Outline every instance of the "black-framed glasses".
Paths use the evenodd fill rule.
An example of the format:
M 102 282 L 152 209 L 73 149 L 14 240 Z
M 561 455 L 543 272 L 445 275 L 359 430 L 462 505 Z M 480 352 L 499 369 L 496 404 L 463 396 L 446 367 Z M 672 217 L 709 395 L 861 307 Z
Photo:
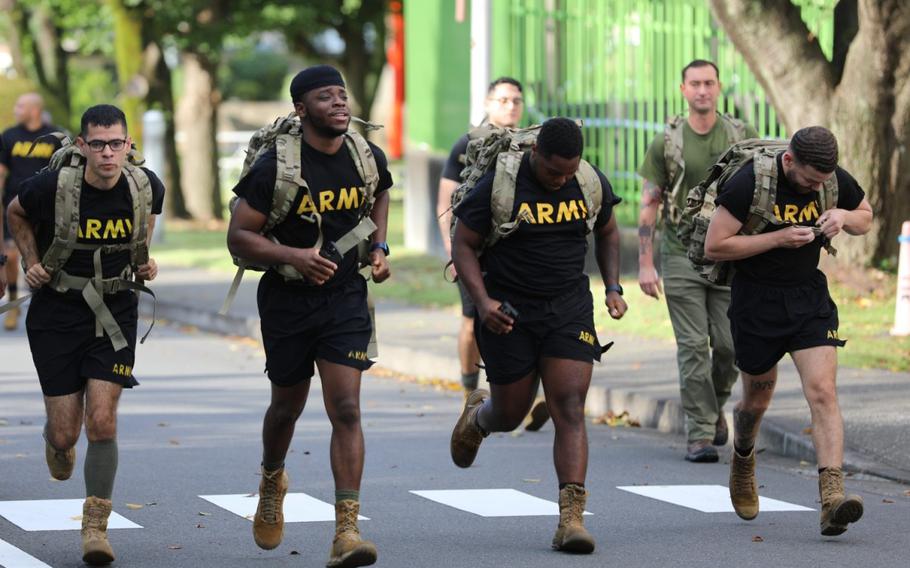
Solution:
M 520 106 L 524 103 L 524 99 L 520 97 L 511 98 L 507 97 L 502 97 L 498 98 L 492 98 L 492 100 L 498 102 L 499 104 L 504 106 L 510 102 L 515 106 Z
M 102 152 L 106 145 L 110 147 L 112 151 L 116 152 L 122 150 L 127 144 L 127 139 L 112 139 L 110 140 L 96 140 L 86 141 L 86 145 L 94 152 Z

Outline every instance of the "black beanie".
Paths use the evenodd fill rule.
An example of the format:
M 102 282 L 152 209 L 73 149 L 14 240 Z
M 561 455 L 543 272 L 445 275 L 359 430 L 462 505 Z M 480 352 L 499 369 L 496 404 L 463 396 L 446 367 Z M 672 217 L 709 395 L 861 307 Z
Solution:
M 330 65 L 317 65 L 305 69 L 299 72 L 293 79 L 290 85 L 290 92 L 292 101 L 296 102 L 300 101 L 305 93 L 313 89 L 333 85 L 345 87 L 344 81 L 339 71 Z

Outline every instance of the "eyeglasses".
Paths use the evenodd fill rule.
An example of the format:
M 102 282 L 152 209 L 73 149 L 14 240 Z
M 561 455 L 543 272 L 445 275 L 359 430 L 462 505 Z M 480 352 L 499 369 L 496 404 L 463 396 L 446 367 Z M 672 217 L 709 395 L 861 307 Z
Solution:
M 501 105 L 505 105 L 510 102 L 517 106 L 521 106 L 525 100 L 520 97 L 513 98 L 505 97 L 500 98 L 492 99 L 493 100 Z
M 105 146 L 109 146 L 112 151 L 116 152 L 122 150 L 127 144 L 127 139 L 113 139 L 108 141 L 100 140 L 96 140 L 86 141 L 86 145 L 94 152 L 98 153 L 104 150 Z

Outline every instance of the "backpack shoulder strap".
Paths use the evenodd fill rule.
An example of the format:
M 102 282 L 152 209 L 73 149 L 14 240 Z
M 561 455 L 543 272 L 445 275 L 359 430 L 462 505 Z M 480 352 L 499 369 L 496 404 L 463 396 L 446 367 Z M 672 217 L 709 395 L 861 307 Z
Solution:
M 129 189 L 133 207 L 133 230 L 130 244 L 131 264 L 134 269 L 140 265 L 148 262 L 149 255 L 148 250 L 148 223 L 152 208 L 153 194 L 150 179 L 141 168 L 127 164 L 124 168 L 124 173 L 127 179 Z
M 742 234 L 750 235 L 760 233 L 769 223 L 781 224 L 774 216 L 773 210 L 776 200 L 778 173 L 776 154 L 769 152 L 760 151 L 755 154 L 753 161 L 755 177 L 755 189 L 753 193 L 753 200 L 749 210 L 749 215 L 741 230 Z
M 726 113 L 724 113 L 719 115 L 726 132 L 728 141 L 731 144 L 738 142 L 746 138 L 746 126 L 744 122 Z
M 603 204 L 603 188 L 596 171 L 592 165 L 585 160 L 581 160 L 575 176 L 579 185 L 584 199 L 586 210 L 586 218 L 587 232 L 591 232 L 594 228 L 594 224 Z
M 356 131 L 350 131 L 345 134 L 345 143 L 351 154 L 358 172 L 365 185 L 363 204 L 361 208 L 361 217 L 368 216 L 371 212 L 379 182 L 378 166 L 374 155 L 366 139 Z
M 514 206 L 518 171 L 523 157 L 523 152 L 503 152 L 498 155 L 491 193 L 491 230 L 487 238 L 486 247 L 491 246 L 501 238 L 509 235 L 516 230 L 523 219 L 519 218 L 512 220 L 512 213 Z
M 79 228 L 80 202 L 83 176 L 84 172 L 84 164 L 77 162 L 75 154 L 70 162 L 59 170 L 55 196 L 54 219 L 54 236 L 50 245 L 43 255 L 41 264 L 50 273 L 58 272 L 65 265 L 76 245 Z
M 667 195 L 663 209 L 665 217 L 672 222 L 677 222 L 680 215 L 677 204 L 677 198 L 685 176 L 685 164 L 683 156 L 683 140 L 684 126 L 687 120 L 685 116 L 680 114 L 668 120 L 664 133 L 664 159 L 668 180 Z
M 287 218 L 292 204 L 300 189 L 308 190 L 308 185 L 302 174 L 301 151 L 301 140 L 299 134 L 293 132 L 279 135 L 275 139 L 276 149 L 277 165 L 275 185 L 270 212 L 265 224 L 262 229 L 262 233 L 266 234 Z

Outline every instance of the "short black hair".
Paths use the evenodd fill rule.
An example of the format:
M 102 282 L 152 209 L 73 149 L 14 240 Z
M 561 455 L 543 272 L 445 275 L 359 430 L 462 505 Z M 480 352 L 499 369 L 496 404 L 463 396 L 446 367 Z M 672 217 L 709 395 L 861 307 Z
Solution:
M 487 93 L 488 95 L 492 93 L 498 85 L 503 84 L 509 84 L 514 86 L 520 91 L 518 92 L 523 92 L 523 88 L 521 83 L 518 80 L 511 77 L 501 76 L 493 81 L 489 84 Z
M 540 128 L 536 143 L 537 151 L 546 158 L 554 154 L 569 159 L 581 156 L 583 148 L 583 136 L 580 128 L 572 119 L 557 117 L 545 121 Z
M 109 127 L 118 124 L 122 124 L 125 132 L 127 132 L 127 123 L 125 115 L 122 110 L 115 106 L 107 104 L 100 104 L 88 108 L 83 114 L 81 118 L 80 136 L 84 137 L 87 133 L 89 126 L 94 126 Z
M 685 84 L 686 73 L 689 69 L 710 66 L 714 68 L 716 75 L 719 81 L 719 72 L 718 68 L 715 63 L 708 60 L 700 59 L 695 59 L 688 64 L 682 69 L 681 76 L 681 82 Z
M 822 173 L 829 173 L 834 171 L 838 162 L 838 144 L 836 138 L 832 132 L 826 128 L 819 126 L 810 126 L 797 131 L 790 140 L 789 149 L 795 160 L 801 164 L 810 166 Z

